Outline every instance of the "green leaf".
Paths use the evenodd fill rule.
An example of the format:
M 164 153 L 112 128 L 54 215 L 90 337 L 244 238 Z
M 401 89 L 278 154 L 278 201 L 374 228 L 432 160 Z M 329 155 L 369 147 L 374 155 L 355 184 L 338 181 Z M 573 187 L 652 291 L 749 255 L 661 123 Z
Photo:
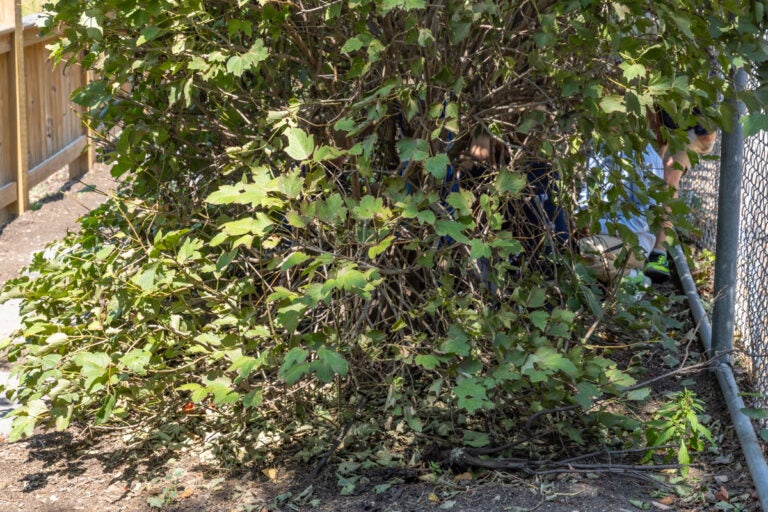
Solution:
M 739 410 L 743 414 L 749 417 L 749 418 L 761 420 L 768 419 L 768 409 L 758 408 L 743 408 Z
M 100 425 L 108 421 L 111 416 L 114 409 L 115 404 L 116 400 L 116 396 L 110 393 L 104 400 L 101 406 L 94 416 L 94 425 Z
M 159 28 L 155 26 L 151 26 L 142 30 L 139 37 L 137 38 L 136 45 L 140 46 L 149 41 L 155 39 L 160 32 Z
M 350 132 L 358 126 L 354 119 L 347 117 L 343 117 L 333 125 L 335 130 L 340 131 Z
M 665 12 L 675 23 L 680 31 L 688 38 L 693 41 L 695 41 L 696 37 L 691 30 L 690 26 L 691 22 L 691 18 L 687 16 L 669 11 Z
M 471 21 L 463 18 L 452 17 L 449 26 L 450 27 L 449 36 L 451 44 L 456 45 L 462 41 L 470 34 L 472 27 Z
M 478 448 L 490 445 L 490 436 L 488 433 L 465 430 L 463 434 L 463 444 L 467 446 Z
M 207 382 L 205 388 L 209 392 L 213 394 L 213 402 L 217 405 L 228 404 L 237 402 L 240 398 L 239 394 L 232 390 L 231 383 L 228 379 L 222 377 Z
M 37 418 L 25 415 L 23 416 L 18 416 L 13 420 L 10 433 L 9 432 L 8 441 L 11 442 L 17 441 L 23 437 L 30 437 L 34 433 L 34 429 L 37 422 Z
M 546 311 L 533 311 L 528 316 L 532 323 L 539 329 L 543 331 L 546 329 L 550 316 Z
M 646 68 L 642 64 L 626 62 L 624 62 L 619 66 L 623 71 L 624 78 L 629 81 L 637 77 L 646 77 Z
M 388 236 L 378 243 L 368 249 L 368 257 L 371 259 L 375 259 L 379 255 L 387 250 L 391 245 L 395 238 L 394 236 Z
M 285 214 L 285 219 L 288 224 L 293 227 L 301 229 L 305 228 L 308 224 L 308 219 L 307 219 L 298 213 L 294 211 L 290 211 Z
M 243 405 L 245 409 L 252 408 L 256 408 L 260 406 L 263 401 L 263 392 L 261 388 L 250 391 L 250 392 L 243 396 Z
M 567 375 L 573 377 L 578 376 L 579 371 L 573 363 L 568 359 L 559 354 L 554 348 L 545 346 L 537 349 L 535 353 L 536 359 L 536 364 L 543 369 L 561 371 Z
M 288 128 L 284 133 L 288 140 L 288 145 L 285 149 L 285 151 L 293 160 L 302 161 L 309 159 L 313 154 L 315 146 L 313 135 L 309 135 L 300 128 Z
M 593 403 L 594 399 L 602 395 L 600 388 L 590 382 L 582 381 L 576 385 L 577 392 L 574 396 L 574 400 L 585 410 L 589 409 Z
M 70 337 L 65 333 L 58 332 L 52 334 L 46 338 L 45 343 L 48 347 L 48 349 L 55 349 L 55 348 L 66 344 Z
M 255 370 L 261 367 L 264 363 L 264 355 L 257 358 L 251 356 L 243 355 L 239 349 L 234 351 L 234 355 L 230 356 L 233 358 L 232 363 L 228 369 L 228 371 L 238 371 L 238 376 L 234 382 L 236 384 L 247 378 Z
M 74 362 L 81 367 L 80 372 L 83 377 L 99 377 L 105 374 L 111 364 L 111 359 L 110 355 L 104 352 L 82 352 L 77 354 L 74 359 Z
M 415 357 L 414 360 L 415 363 L 429 370 L 434 370 L 440 363 L 440 359 L 436 356 L 428 354 L 423 354 Z
M 278 375 L 287 385 L 291 385 L 295 383 L 305 375 L 309 370 L 309 363 L 306 362 L 309 352 L 305 349 L 299 347 L 295 347 L 286 354 L 283 363 L 278 371 Z
M 470 256 L 474 261 L 482 257 L 488 258 L 492 258 L 492 253 L 491 246 L 485 243 L 481 240 L 475 239 L 470 240 Z
M 336 375 L 345 376 L 348 371 L 349 365 L 345 358 L 337 352 L 332 350 L 325 346 L 321 346 L 317 352 L 317 359 L 312 362 L 312 368 L 316 373 L 319 379 L 326 383 L 332 381 Z
M 373 219 L 384 210 L 384 205 L 382 197 L 376 197 L 369 195 L 361 197 L 359 206 L 354 209 L 359 219 L 366 220 Z
M 622 96 L 614 95 L 610 95 L 602 98 L 600 102 L 600 107 L 605 113 L 622 112 L 626 112 L 626 107 L 624 103 L 624 99 Z
M 757 134 L 763 131 L 768 131 L 768 114 L 760 113 L 752 113 L 742 117 L 743 131 L 744 137 L 749 137 Z
M 223 185 L 219 189 L 208 196 L 207 201 L 212 204 L 228 204 L 235 203 L 242 204 L 243 189 L 241 184 L 240 186 Z M 262 193 L 259 197 L 263 197 Z
M 153 291 L 157 289 L 155 278 L 157 273 L 158 264 L 153 264 L 132 278 L 132 282 L 140 287 L 145 292 Z
M 200 258 L 201 255 L 199 251 L 203 246 L 204 244 L 203 240 L 194 238 L 186 238 L 184 242 L 178 251 L 176 259 L 178 263 L 183 264 L 187 262 L 191 259 L 195 259 Z
M 533 38 L 539 48 L 545 48 L 550 45 L 554 44 L 557 39 L 555 35 L 551 33 L 545 32 L 540 32 L 533 34 Z
M 258 39 L 247 53 L 231 56 L 227 61 L 226 66 L 227 72 L 239 78 L 247 71 L 251 71 L 257 69 L 260 63 L 267 59 L 268 55 L 268 51 L 264 46 L 263 40 Z
M 258 64 L 266 60 L 269 55 L 267 47 L 265 47 L 263 39 L 257 38 L 244 57 L 248 67 L 245 69 L 252 70 L 257 69 Z
M 295 199 L 301 196 L 304 183 L 304 179 L 301 168 L 280 176 L 277 180 L 278 188 L 288 199 Z
M 280 270 L 284 271 L 294 267 L 294 266 L 299 265 L 309 259 L 311 257 L 300 251 L 297 251 L 292 253 L 284 259 L 280 266 Z
M 461 356 L 468 356 L 470 352 L 470 341 L 466 332 L 459 325 L 451 325 L 448 330 L 446 339 L 442 344 L 440 348 L 440 352 L 446 354 L 453 354 Z
M 142 349 L 135 348 L 123 355 L 118 361 L 125 366 L 129 370 L 139 375 L 146 375 L 147 371 L 147 367 L 151 358 L 151 353 Z
M 629 392 L 627 395 L 628 400 L 638 401 L 642 401 L 648 398 L 650 395 L 651 390 L 647 387 L 643 387 Z
M 324 145 L 316 148 L 314 156 L 314 160 L 318 162 L 337 159 L 346 155 L 347 151 L 331 146 Z
M 405 10 L 422 9 L 426 7 L 426 0 L 403 0 L 402 6 Z
M 397 142 L 397 149 L 401 162 L 412 161 L 424 161 L 429 158 L 430 152 L 429 146 L 427 141 L 423 139 L 417 139 L 406 137 L 404 137 Z
M 436 233 L 441 236 L 449 236 L 458 242 L 467 244 L 471 241 L 463 232 L 466 226 L 456 221 L 439 220 L 434 223 Z
M 443 153 L 426 159 L 425 166 L 427 171 L 436 178 L 441 180 L 445 178 L 447 170 L 450 165 L 450 160 L 447 155 Z
M 458 216 L 465 215 L 470 216 L 472 213 L 473 206 L 475 202 L 475 197 L 470 190 L 462 190 L 457 192 L 451 192 L 448 196 L 446 200 L 447 203 L 456 209 Z
M 457 382 L 454 392 L 458 398 L 457 403 L 459 407 L 464 409 L 471 414 L 480 409 L 493 409 L 493 403 L 487 399 L 487 391 L 485 386 L 479 379 L 471 378 L 459 378 Z
M 239 236 L 247 234 L 252 234 L 258 236 L 262 236 L 269 232 L 274 223 L 264 212 L 257 212 L 255 217 L 248 217 L 223 224 L 221 228 L 223 232 L 230 236 Z
M 690 464 L 690 456 L 686 442 L 683 439 L 678 446 L 678 450 L 677 457 L 678 463 L 684 466 L 684 468 L 681 468 L 681 474 L 685 474 L 687 471 Z
M 357 37 L 352 37 L 346 41 L 340 50 L 343 53 L 350 53 L 358 50 L 363 47 L 363 42 Z
M 538 308 L 542 306 L 546 303 L 547 297 L 546 289 L 536 287 L 531 289 L 530 293 L 527 300 L 527 307 L 532 308 Z
M 435 225 L 436 218 L 435 214 L 430 210 L 424 210 L 418 212 L 416 218 L 421 224 L 431 225 Z
M 520 172 L 512 172 L 505 170 L 501 170 L 496 181 L 496 187 L 499 193 L 509 193 L 515 195 L 519 194 L 527 184 L 527 178 L 525 174 Z

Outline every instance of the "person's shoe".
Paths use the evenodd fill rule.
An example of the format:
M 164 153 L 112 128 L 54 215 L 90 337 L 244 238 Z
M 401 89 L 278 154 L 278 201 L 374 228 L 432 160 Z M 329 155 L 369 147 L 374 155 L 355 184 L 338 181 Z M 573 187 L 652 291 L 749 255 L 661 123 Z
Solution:
M 670 271 L 669 260 L 666 253 L 653 251 L 649 256 L 646 264 L 644 270 L 645 275 L 651 279 L 653 283 L 662 283 L 670 279 Z

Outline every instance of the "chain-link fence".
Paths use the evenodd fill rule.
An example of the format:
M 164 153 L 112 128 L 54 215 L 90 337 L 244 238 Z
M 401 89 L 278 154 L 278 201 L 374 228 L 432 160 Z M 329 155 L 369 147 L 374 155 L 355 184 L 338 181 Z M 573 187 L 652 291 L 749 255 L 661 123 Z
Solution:
M 768 396 L 768 138 L 768 133 L 762 132 L 745 140 L 743 150 L 743 166 L 737 278 L 734 319 L 734 339 L 739 348 L 745 350 L 751 380 L 756 392 Z M 715 252 L 717 224 L 719 170 L 719 159 L 711 159 L 703 162 L 690 171 L 683 179 L 681 185 L 681 197 L 685 198 L 692 209 L 692 218 L 701 232 L 700 247 Z M 712 154 L 719 155 L 719 142 Z

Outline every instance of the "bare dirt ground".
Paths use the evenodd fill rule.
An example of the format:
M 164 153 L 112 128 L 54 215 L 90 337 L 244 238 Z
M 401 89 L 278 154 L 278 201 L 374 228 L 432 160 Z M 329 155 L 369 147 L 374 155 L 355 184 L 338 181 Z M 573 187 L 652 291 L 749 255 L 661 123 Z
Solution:
M 8 443 L 0 438 L 0 511 L 62 512 L 67 511 L 172 511 L 251 512 L 314 510 L 320 512 L 470 511 L 475 512 L 529 511 L 576 512 L 620 512 L 644 510 L 704 511 L 715 510 L 755 511 L 760 509 L 740 449 L 714 379 L 704 372 L 694 376 L 694 389 L 707 402 L 707 423 L 716 438 L 717 448 L 699 456 L 687 479 L 678 480 L 673 472 L 616 471 L 608 473 L 582 472 L 537 476 L 501 471 L 442 470 L 434 467 L 408 470 L 390 469 L 366 472 L 350 496 L 340 496 L 336 476 L 330 466 L 315 478 L 307 467 L 297 467 L 289 461 L 268 469 L 227 469 L 213 465 L 198 452 L 173 453 L 128 450 L 118 435 L 96 435 L 92 432 L 74 429 L 65 433 L 40 433 L 25 441 Z M 0 284 L 15 275 L 29 262 L 32 253 L 77 227 L 77 218 L 107 198 L 102 192 L 115 187 L 107 170 L 101 168 L 72 183 L 63 172 L 36 191 L 39 209 L 24 214 L 0 230 Z M 649 366 L 660 362 L 661 354 L 650 354 Z M 681 378 L 662 384 L 674 390 Z M 662 481 L 654 484 L 650 475 Z

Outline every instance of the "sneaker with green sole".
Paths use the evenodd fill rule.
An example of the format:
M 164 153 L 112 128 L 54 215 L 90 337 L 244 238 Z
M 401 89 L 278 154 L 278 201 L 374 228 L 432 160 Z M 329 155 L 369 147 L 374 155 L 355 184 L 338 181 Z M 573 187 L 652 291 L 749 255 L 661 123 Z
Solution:
M 652 252 L 647 261 L 644 270 L 645 275 L 651 279 L 653 283 L 662 283 L 670 279 L 670 271 L 669 260 L 666 253 L 658 252 Z

